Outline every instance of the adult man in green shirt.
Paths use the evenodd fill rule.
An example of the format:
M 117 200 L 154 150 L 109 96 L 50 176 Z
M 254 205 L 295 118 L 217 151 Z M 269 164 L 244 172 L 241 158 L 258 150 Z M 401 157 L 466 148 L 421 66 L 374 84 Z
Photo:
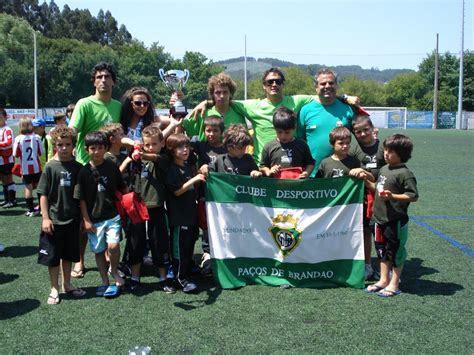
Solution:
M 120 119 L 121 105 L 119 101 L 112 99 L 112 90 L 116 80 L 116 75 L 111 65 L 104 62 L 100 62 L 93 67 L 91 79 L 95 88 L 95 94 L 81 99 L 76 103 L 69 126 L 75 128 L 78 134 L 76 150 L 76 159 L 82 164 L 89 162 L 90 158 L 85 150 L 84 143 L 84 138 L 87 133 L 98 130 L 108 123 L 118 123 Z
M 104 62 L 100 62 L 93 67 L 91 74 L 91 80 L 95 88 L 95 94 L 81 99 L 77 103 L 74 109 L 69 126 L 75 128 L 77 132 L 76 160 L 84 165 L 89 162 L 90 158 L 85 149 L 84 140 L 85 136 L 90 132 L 99 130 L 107 123 L 113 122 L 117 124 L 120 120 L 121 104 L 119 101 L 112 99 L 112 93 L 113 87 L 116 81 L 116 74 L 110 64 Z M 87 243 L 87 235 L 81 232 L 81 240 L 80 261 L 74 265 L 71 275 L 73 277 L 79 278 L 84 276 L 84 256 Z

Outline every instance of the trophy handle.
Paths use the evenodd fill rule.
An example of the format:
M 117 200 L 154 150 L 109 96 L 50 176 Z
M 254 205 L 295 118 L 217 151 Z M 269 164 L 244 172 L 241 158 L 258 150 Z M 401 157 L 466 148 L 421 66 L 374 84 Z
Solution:
M 165 72 L 164 74 L 164 69 L 162 68 L 159 69 L 159 74 L 163 82 L 165 82 L 164 76 Z
M 187 81 L 188 81 L 189 77 L 190 74 L 188 69 L 184 69 L 185 75 L 185 79 L 183 83 L 183 87 L 184 87 L 184 83 L 185 85 Z

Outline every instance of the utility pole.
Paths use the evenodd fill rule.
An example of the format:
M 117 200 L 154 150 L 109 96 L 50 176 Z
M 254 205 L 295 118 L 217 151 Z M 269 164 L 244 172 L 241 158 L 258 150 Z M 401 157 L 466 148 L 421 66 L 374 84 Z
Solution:
M 462 121 L 462 110 L 463 88 L 463 75 L 464 59 L 463 61 L 464 53 L 464 0 L 462 0 L 462 6 L 461 29 L 461 49 L 460 54 L 459 77 L 459 82 L 458 101 L 458 105 L 456 125 L 456 129 L 467 129 Z
M 433 117 L 432 128 L 435 129 L 437 128 L 438 112 L 438 84 L 439 80 L 438 76 L 439 70 L 439 35 L 437 32 L 436 37 L 436 49 L 434 54 L 435 64 L 434 86 L 433 105 Z
M 33 39 L 34 51 L 33 49 L 34 55 L 34 102 L 35 118 L 38 118 L 38 94 L 37 73 L 37 47 L 36 36 L 36 32 L 33 28 Z
M 244 99 L 247 100 L 247 49 L 246 34 L 244 37 Z

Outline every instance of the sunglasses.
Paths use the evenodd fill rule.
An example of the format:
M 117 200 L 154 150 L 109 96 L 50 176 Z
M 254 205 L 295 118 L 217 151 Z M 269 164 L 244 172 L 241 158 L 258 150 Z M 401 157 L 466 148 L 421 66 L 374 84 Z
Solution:
M 278 85 L 282 85 L 283 84 L 283 80 L 281 79 L 268 79 L 270 80 L 265 80 L 265 84 L 266 86 L 270 86 L 274 84 Z
M 135 106 L 143 107 L 147 107 L 149 104 L 149 102 L 147 101 L 142 101 L 136 100 L 138 101 L 132 101 Z

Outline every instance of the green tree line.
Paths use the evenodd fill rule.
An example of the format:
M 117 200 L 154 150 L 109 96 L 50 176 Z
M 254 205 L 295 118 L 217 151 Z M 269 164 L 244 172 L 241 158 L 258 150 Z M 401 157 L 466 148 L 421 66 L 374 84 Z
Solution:
M 93 93 L 90 77 L 90 70 L 97 62 L 106 61 L 114 65 L 118 73 L 114 96 L 118 98 L 131 86 L 143 86 L 150 89 L 157 107 L 167 107 L 169 91 L 160 80 L 158 73 L 159 69 L 190 69 L 191 77 L 185 89 L 187 107 L 192 107 L 207 97 L 207 81 L 209 77 L 224 70 L 226 65 L 217 65 L 198 52 L 186 52 L 182 59 L 174 59 L 158 42 L 148 47 L 131 36 L 123 25 L 117 30 L 117 23 L 109 12 L 100 11 L 96 19 L 86 10 L 72 10 L 65 6 L 61 12 L 54 3 L 38 5 L 37 0 L 13 1 L 9 0 L 0 4 L 0 66 L 0 106 L 16 108 L 33 108 L 33 28 L 37 29 L 38 95 L 39 107 L 61 107 Z M 418 72 L 402 73 L 385 83 L 372 80 L 363 80 L 356 76 L 346 76 L 339 83 L 339 92 L 359 96 L 364 106 L 405 106 L 412 110 L 432 110 L 434 72 L 434 54 L 430 54 L 420 63 Z M 440 56 L 439 87 L 439 111 L 457 111 L 458 76 L 459 60 L 453 55 L 448 53 Z M 312 72 L 295 66 L 283 68 L 287 79 L 285 90 L 287 94 L 315 94 Z M 466 50 L 464 74 L 464 110 L 474 111 L 474 53 Z M 264 93 L 260 79 L 255 79 L 248 82 L 248 98 L 263 98 Z M 71 26 L 78 31 L 59 31 L 55 24 L 66 22 L 73 23 L 71 13 L 84 15 L 83 19 L 78 15 L 77 23 L 89 23 L 81 27 Z M 236 79 L 238 88 L 235 99 L 244 98 L 244 84 Z M 110 33 L 102 27 L 105 22 L 109 22 Z M 86 28 L 97 29 L 96 33 Z M 83 38 L 77 32 L 83 32 Z

